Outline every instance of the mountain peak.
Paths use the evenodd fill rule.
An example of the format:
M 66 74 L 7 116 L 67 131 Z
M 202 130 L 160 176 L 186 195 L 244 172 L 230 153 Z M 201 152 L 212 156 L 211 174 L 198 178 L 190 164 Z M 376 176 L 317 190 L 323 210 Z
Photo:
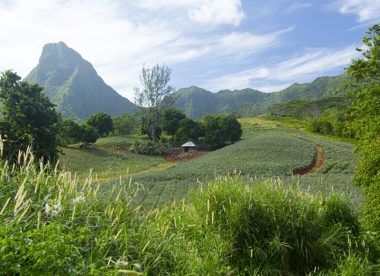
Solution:
M 86 118 L 92 114 L 98 112 L 104 112 L 113 115 L 118 115 L 134 109 L 134 105 L 125 98 L 120 95 L 103 81 L 94 68 L 89 62 L 82 58 L 80 54 L 61 41 L 57 43 L 47 43 L 43 48 L 39 63 L 26 78 L 27 81 L 37 83 L 44 87 L 44 91 L 52 102 L 57 105 L 60 112 L 66 117 L 73 117 L 81 120 Z
M 70 48 L 63 42 L 61 41 L 57 43 L 49 43 L 44 45 L 43 48 L 41 56 L 39 60 L 40 64 L 46 63 L 50 64 L 51 62 L 53 67 L 55 63 L 64 64 L 69 65 L 67 64 L 75 65 L 83 59 L 80 54 L 71 48 Z

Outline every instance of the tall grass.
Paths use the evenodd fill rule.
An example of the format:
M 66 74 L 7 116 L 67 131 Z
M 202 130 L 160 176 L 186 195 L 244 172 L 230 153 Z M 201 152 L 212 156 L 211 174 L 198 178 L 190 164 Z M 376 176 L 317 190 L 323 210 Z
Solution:
M 16 165 L 0 162 L 0 274 L 44 274 L 65 275 L 70 274 L 185 275 L 300 275 L 310 273 L 337 273 L 341 271 L 374 271 L 368 256 L 373 256 L 370 245 L 362 239 L 357 218 L 343 198 L 336 196 L 325 198 L 301 192 L 297 189 L 285 189 L 280 183 L 254 182 L 247 186 L 239 176 L 219 178 L 194 192 L 192 202 L 183 201 L 170 204 L 164 208 L 144 211 L 133 201 L 141 188 L 134 185 L 132 181 L 121 183 L 109 191 L 102 191 L 99 186 L 93 183 L 91 173 L 83 183 L 79 183 L 77 177 L 69 172 L 61 172 L 55 167 L 37 162 L 29 150 L 20 154 Z
M 284 189 L 282 182 L 256 182 L 248 186 L 238 177 L 219 178 L 194 193 L 191 204 L 182 201 L 160 210 L 152 210 L 147 217 L 147 225 L 140 234 L 142 256 L 147 274 L 158 275 L 166 274 L 185 275 L 297 275 L 334 273 L 347 269 L 348 265 L 353 265 L 362 271 L 363 266 L 369 271 L 374 273 L 374 268 L 367 259 L 369 246 L 361 235 L 358 220 L 348 203 L 343 197 L 334 194 L 329 197 L 313 196 L 296 189 Z M 354 264 L 351 256 L 358 256 Z
M 2 273 L 53 273 L 57 274 L 74 273 L 82 274 L 104 269 L 117 269 L 131 253 L 128 242 L 129 234 L 134 231 L 135 219 L 129 207 L 131 198 L 125 189 L 132 190 L 131 183 L 119 186 L 106 194 L 99 194 L 99 186 L 93 184 L 91 174 L 84 183 L 79 184 L 77 178 L 69 172 L 60 172 L 57 168 L 41 162 L 37 165 L 30 150 L 24 153 L 20 153 L 17 163 L 11 166 L 6 162 L 0 163 L 0 266 Z

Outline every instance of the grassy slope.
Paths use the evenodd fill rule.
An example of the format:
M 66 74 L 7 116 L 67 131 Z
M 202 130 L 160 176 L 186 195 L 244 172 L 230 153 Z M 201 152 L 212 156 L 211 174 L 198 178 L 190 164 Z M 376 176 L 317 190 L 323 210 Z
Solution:
M 133 176 L 133 180 L 143 185 L 146 190 L 141 196 L 140 200 L 144 206 L 156 206 L 174 200 L 179 200 L 186 196 L 189 190 L 194 189 L 209 179 L 222 175 L 233 174 L 238 172 L 247 177 L 259 178 L 264 177 L 280 177 L 284 180 L 286 185 L 298 185 L 304 190 L 309 190 L 315 193 L 329 193 L 332 189 L 352 197 L 354 202 L 360 202 L 360 192 L 351 183 L 356 157 L 351 144 L 326 137 L 305 132 L 301 121 L 288 121 L 281 117 L 281 121 L 274 121 L 271 117 L 259 116 L 260 117 L 240 119 L 244 130 L 242 140 L 235 144 L 213 152 L 199 158 L 178 164 L 165 162 L 164 158 L 132 154 L 126 150 L 136 137 L 108 137 L 99 140 L 93 149 L 85 151 L 70 149 L 65 150 L 66 154 L 63 158 L 63 163 L 67 168 L 77 172 L 82 177 L 87 176 L 90 168 L 94 168 L 93 175 L 97 174 L 99 180 L 105 181 L 111 186 L 118 182 L 119 177 Z M 315 173 L 298 177 L 291 176 L 293 169 L 309 165 L 314 156 L 314 144 L 319 144 L 323 146 L 326 152 L 326 161 L 323 167 Z
M 280 123 L 259 118 L 241 119 L 244 129 L 242 141 L 194 160 L 180 164 L 164 172 L 146 174 L 136 177 L 135 180 L 143 184 L 147 189 L 145 195 L 142 199 L 143 204 L 156 206 L 171 200 L 178 200 L 184 197 L 190 189 L 196 188 L 208 179 L 212 178 L 216 175 L 225 175 L 239 171 L 243 175 L 256 178 L 267 177 L 282 177 L 286 185 L 297 185 L 305 190 L 309 190 L 314 193 L 328 193 L 332 190 L 342 192 L 352 198 L 354 203 L 360 201 L 360 191 L 351 184 L 351 179 L 353 174 L 355 155 L 351 144 L 333 140 L 299 130 L 287 127 Z M 299 177 L 292 177 L 292 169 L 309 165 L 313 157 L 315 144 L 321 144 L 326 150 L 326 163 L 321 169 L 313 174 Z
M 270 185 L 263 181 L 251 181 L 249 186 L 238 177 L 230 177 L 209 183 L 195 193 L 193 202 L 185 202 L 166 208 L 146 212 L 131 208 L 134 198 L 130 183 L 123 183 L 104 193 L 99 193 L 97 185 L 79 185 L 69 172 L 60 172 L 42 165 L 34 166 L 31 154 L 23 154 L 18 169 L 0 161 L 0 275 L 312 275 L 375 275 L 375 269 L 367 258 L 375 262 L 376 253 L 372 238 L 361 239 L 374 236 L 362 235 L 356 216 L 343 198 L 332 195 L 327 198 L 311 195 L 297 189 L 284 189 L 281 183 Z
M 92 176 L 101 181 L 107 181 L 115 179 L 119 179 L 120 176 L 124 177 L 128 175 L 136 175 L 142 173 L 150 172 L 159 170 L 163 170 L 175 165 L 175 163 L 166 163 L 164 158 L 159 156 L 149 156 L 129 153 L 127 149 L 136 137 L 130 136 L 118 136 L 116 137 L 108 137 L 99 139 L 96 144 L 89 149 L 85 150 L 81 150 L 72 148 L 65 148 L 64 153 L 61 157 L 61 162 L 66 169 L 77 173 L 77 174 L 82 180 L 89 175 L 91 168 L 92 170 Z

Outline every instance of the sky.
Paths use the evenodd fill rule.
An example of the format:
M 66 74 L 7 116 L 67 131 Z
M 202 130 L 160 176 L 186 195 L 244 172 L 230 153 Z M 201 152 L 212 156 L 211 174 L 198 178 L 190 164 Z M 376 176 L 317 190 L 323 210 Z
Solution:
M 156 64 L 164 64 L 171 68 L 171 85 L 178 89 L 195 85 L 214 92 L 224 89 L 242 89 L 247 87 L 267 92 L 278 91 L 294 83 L 310 82 L 320 76 L 329 76 L 341 74 L 352 59 L 359 55 L 354 48 L 363 46 L 361 39 L 370 25 L 380 21 L 380 0 L 106 0 L 0 0 L 0 72 L 10 68 L 24 78 L 37 64 L 44 44 L 62 41 L 78 52 L 94 66 L 100 76 L 119 93 L 133 101 L 134 87 L 140 87 L 139 75 L 143 66 L 150 67 Z

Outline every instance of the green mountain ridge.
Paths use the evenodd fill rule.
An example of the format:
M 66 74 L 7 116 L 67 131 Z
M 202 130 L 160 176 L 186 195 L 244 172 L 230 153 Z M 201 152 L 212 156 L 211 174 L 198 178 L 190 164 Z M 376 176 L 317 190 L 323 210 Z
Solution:
M 43 48 L 39 63 L 24 80 L 36 83 L 44 87 L 44 91 L 52 102 L 57 105 L 57 109 L 65 117 L 70 117 L 81 121 L 96 112 L 104 112 L 112 116 L 135 110 L 136 106 L 127 99 L 118 94 L 115 90 L 105 83 L 90 63 L 82 58 L 80 54 L 70 48 L 63 42 L 46 44 Z M 249 88 L 238 90 L 222 90 L 215 93 L 195 86 L 179 89 L 176 93 L 176 107 L 195 119 L 210 114 L 234 112 L 246 116 L 250 116 L 270 112 L 276 109 L 276 105 L 288 103 L 294 101 L 315 101 L 338 96 L 345 78 L 345 74 L 333 77 L 320 77 L 309 83 L 296 83 L 278 92 L 266 93 Z M 286 104 L 277 109 L 284 110 Z
M 188 115 L 195 118 L 201 118 L 206 115 L 214 113 L 225 113 L 232 112 L 247 116 L 248 115 L 255 115 L 265 113 L 270 111 L 272 106 L 295 101 L 317 101 L 328 98 L 339 97 L 342 91 L 342 85 L 346 77 L 345 75 L 330 77 L 320 77 L 309 83 L 296 83 L 278 92 L 267 93 L 249 88 L 238 90 L 224 90 L 214 93 L 198 87 L 194 86 L 187 88 L 179 89 L 177 92 L 176 107 L 182 110 Z
M 44 91 L 52 102 L 57 105 L 57 109 L 65 117 L 69 117 L 82 120 L 94 113 L 99 112 L 104 112 L 111 115 L 119 115 L 126 112 L 130 112 L 137 107 L 127 99 L 118 94 L 115 90 L 105 83 L 90 63 L 82 58 L 80 54 L 70 48 L 63 42 L 46 44 L 43 48 L 39 63 L 30 73 L 25 79 L 26 81 L 36 83 L 44 87 Z

